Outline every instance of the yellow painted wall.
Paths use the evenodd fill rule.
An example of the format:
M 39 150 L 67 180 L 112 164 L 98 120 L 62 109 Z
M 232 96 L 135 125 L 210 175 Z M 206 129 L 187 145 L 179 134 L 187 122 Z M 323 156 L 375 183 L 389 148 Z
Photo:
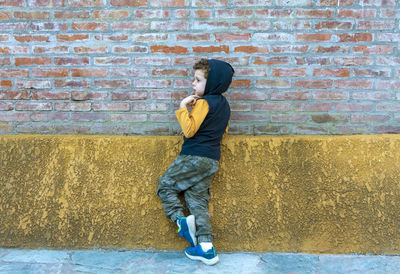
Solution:
M 210 209 L 215 235 L 214 243 L 220 251 L 265 251 L 324 253 L 362 253 L 399 254 L 400 248 L 400 135 L 373 135 L 366 136 L 228 136 L 223 142 L 220 169 L 212 183 Z M 13 135 L 0 137 L 0 247 L 57 248 L 130 248 L 181 249 L 186 246 L 185 241 L 176 235 L 176 226 L 165 218 L 159 199 L 156 195 L 157 181 L 179 152 L 181 141 L 180 137 L 68 136 Z

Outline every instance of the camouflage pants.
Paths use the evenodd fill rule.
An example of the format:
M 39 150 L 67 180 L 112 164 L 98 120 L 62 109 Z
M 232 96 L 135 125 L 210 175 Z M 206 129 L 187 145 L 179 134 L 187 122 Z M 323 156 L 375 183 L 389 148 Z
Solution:
M 177 218 L 184 216 L 183 211 L 183 206 L 178 197 L 179 193 L 184 192 L 184 197 L 188 208 L 191 214 L 195 216 L 196 228 L 196 234 L 199 242 L 209 242 L 213 240 L 213 236 L 210 221 L 210 216 L 208 210 L 208 204 L 210 196 L 209 192 L 209 188 L 214 176 L 218 169 L 218 161 L 210 158 L 188 155 L 179 155 L 163 175 L 158 180 L 159 184 L 157 193 L 161 200 L 163 208 L 166 214 L 171 220 L 175 222 Z

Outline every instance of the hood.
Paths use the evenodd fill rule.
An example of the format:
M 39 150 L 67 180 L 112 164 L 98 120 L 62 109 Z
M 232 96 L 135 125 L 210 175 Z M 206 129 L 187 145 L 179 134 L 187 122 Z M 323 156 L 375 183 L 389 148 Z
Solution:
M 215 95 L 224 93 L 229 87 L 232 81 L 233 73 L 234 75 L 234 70 L 230 64 L 226 62 L 218 60 L 213 59 L 209 59 L 208 61 L 210 69 L 207 79 L 204 95 Z

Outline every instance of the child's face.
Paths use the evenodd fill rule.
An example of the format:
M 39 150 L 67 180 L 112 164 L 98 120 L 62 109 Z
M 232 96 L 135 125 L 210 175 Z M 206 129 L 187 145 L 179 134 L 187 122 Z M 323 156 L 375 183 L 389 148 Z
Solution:
M 196 95 L 200 97 L 204 95 L 205 88 L 207 80 L 204 76 L 204 72 L 203 71 L 198 69 L 199 70 L 195 70 L 194 81 L 192 82 L 193 90 L 194 88 L 193 95 Z

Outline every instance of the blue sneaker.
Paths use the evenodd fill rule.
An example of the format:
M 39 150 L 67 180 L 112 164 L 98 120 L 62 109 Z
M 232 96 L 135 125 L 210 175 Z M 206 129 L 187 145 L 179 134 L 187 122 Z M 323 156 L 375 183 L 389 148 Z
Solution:
M 185 253 L 187 257 L 193 260 L 198 260 L 208 265 L 213 265 L 219 262 L 219 258 L 217 254 L 216 253 L 216 249 L 213 247 L 206 252 L 204 252 L 200 245 L 196 245 L 195 247 L 188 247 L 185 249 Z
M 195 219 L 194 215 L 191 215 L 187 217 L 178 217 L 177 220 L 178 230 L 178 234 L 183 237 L 188 241 L 191 246 L 196 246 L 197 244 L 196 235 L 195 237 L 196 232 Z

